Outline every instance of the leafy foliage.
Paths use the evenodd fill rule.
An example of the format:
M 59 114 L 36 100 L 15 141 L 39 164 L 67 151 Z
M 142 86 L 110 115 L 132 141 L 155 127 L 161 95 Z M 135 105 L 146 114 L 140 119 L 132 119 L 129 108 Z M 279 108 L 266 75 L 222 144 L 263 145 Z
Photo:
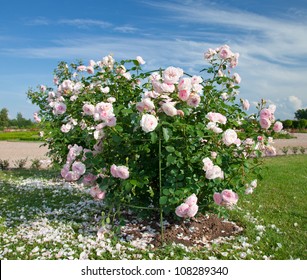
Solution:
M 91 61 L 88 67 L 79 62 L 68 65 L 62 61 L 55 71 L 56 90 L 50 87 L 42 86 L 37 90 L 29 90 L 28 96 L 33 103 L 39 106 L 40 110 L 38 114 L 42 121 L 41 126 L 44 130 L 44 136 L 54 162 L 63 166 L 62 174 L 66 180 L 85 180 L 86 176 L 94 176 L 95 180 L 90 182 L 90 187 L 97 187 L 106 194 L 105 202 L 110 211 L 105 221 L 110 222 L 110 213 L 116 215 L 126 208 L 144 210 L 139 214 L 148 215 L 147 210 L 157 214 L 173 215 L 175 207 L 191 194 L 197 194 L 200 209 L 205 209 L 212 200 L 213 193 L 226 189 L 238 190 L 245 187 L 248 173 L 260 179 L 261 164 L 260 157 L 263 152 L 269 150 L 269 154 L 274 154 L 274 149 L 268 143 L 267 137 L 272 127 L 263 130 L 257 119 L 258 115 L 248 116 L 236 99 L 239 91 L 240 76 L 236 73 L 230 73 L 237 63 L 238 55 L 231 52 L 228 46 L 224 46 L 214 51 L 208 52 L 206 57 L 211 65 L 201 71 L 206 73 L 207 77 L 191 76 L 180 69 L 172 67 L 149 72 L 142 72 L 140 59 L 116 61 L 110 56 L 104 57 L 102 61 L 96 62 Z M 203 162 L 204 158 L 211 158 L 219 173 L 209 176 Z M 263 99 L 258 105 L 259 113 L 266 107 Z M 274 109 L 270 116 L 270 125 L 273 118 Z M 221 54 L 226 51 L 228 55 Z

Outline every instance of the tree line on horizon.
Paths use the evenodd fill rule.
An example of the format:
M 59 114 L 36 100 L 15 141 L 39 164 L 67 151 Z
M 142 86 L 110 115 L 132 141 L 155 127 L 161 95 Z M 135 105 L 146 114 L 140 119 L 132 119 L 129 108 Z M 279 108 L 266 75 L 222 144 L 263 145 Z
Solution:
M 3 130 L 7 128 L 24 129 L 34 128 L 35 126 L 35 122 L 30 119 L 28 119 L 24 118 L 21 112 L 18 112 L 16 116 L 16 118 L 10 119 L 9 116 L 9 110 L 6 108 L 2 108 L 0 111 L 0 130 Z

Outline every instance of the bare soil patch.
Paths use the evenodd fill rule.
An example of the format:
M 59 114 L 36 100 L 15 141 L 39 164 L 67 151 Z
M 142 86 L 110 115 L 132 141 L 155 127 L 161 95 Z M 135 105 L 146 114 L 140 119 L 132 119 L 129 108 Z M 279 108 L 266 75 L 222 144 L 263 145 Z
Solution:
M 167 244 L 181 244 L 188 247 L 195 247 L 207 245 L 214 240 L 226 237 L 235 236 L 244 230 L 233 222 L 226 221 L 213 214 L 209 215 L 198 214 L 196 217 L 184 220 L 174 220 L 165 222 L 164 226 L 163 242 Z M 156 248 L 162 245 L 162 237 L 160 231 L 160 225 L 158 220 L 148 220 L 138 221 L 130 218 L 122 229 L 122 235 L 126 241 L 132 242 L 134 245 L 144 247 L 149 244 L 153 247 Z

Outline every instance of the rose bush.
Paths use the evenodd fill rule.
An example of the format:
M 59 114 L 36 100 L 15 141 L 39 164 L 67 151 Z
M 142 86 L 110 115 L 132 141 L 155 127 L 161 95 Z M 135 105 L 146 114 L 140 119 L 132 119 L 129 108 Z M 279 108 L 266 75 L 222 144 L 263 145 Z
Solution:
M 266 108 L 263 99 L 258 106 L 259 114 L 246 115 L 250 105 L 247 100 L 237 101 L 241 79 L 238 73 L 232 73 L 238 62 L 239 54 L 232 52 L 228 45 L 215 49 L 209 49 L 204 56 L 210 65 L 201 71 L 206 77 L 184 73 L 182 69 L 173 66 L 155 71 L 143 72 L 140 66 L 146 62 L 141 57 L 131 60 L 116 61 L 110 55 L 97 62 L 91 60 L 89 64 L 74 63 L 69 66 L 64 62 L 60 63 L 54 73 L 55 88 L 41 86 L 36 90 L 29 90 L 28 96 L 32 102 L 40 107 L 40 111 L 34 115 L 44 131 L 43 136 L 50 150 L 49 156 L 62 167 L 61 173 L 65 180 L 82 182 L 90 188 L 90 193 L 94 199 L 104 199 L 109 217 L 120 214 L 124 208 L 150 210 L 152 212 L 136 211 L 141 214 L 154 215 L 160 213 L 160 217 L 176 213 L 179 217 L 193 217 L 199 209 L 203 209 L 214 200 L 220 205 L 233 205 L 238 201 L 236 193 L 232 199 L 233 192 L 244 191 L 248 174 L 260 179 L 260 168 L 259 159 L 263 153 L 274 156 L 274 149 L 267 137 L 281 129 L 280 124 L 275 122 L 273 106 Z

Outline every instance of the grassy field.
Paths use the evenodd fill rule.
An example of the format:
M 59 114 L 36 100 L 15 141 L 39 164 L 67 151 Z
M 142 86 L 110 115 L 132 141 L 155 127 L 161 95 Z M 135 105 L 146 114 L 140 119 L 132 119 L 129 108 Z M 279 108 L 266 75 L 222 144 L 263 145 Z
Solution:
M 12 131 L 8 132 L 0 131 L 0 141 L 41 141 L 40 137 L 39 136 L 39 132 L 34 130 L 30 130 L 26 131 Z
M 245 229 L 240 235 L 221 241 L 217 241 L 196 250 L 182 246 L 166 245 L 160 248 L 142 250 L 115 239 L 97 239 L 97 230 L 99 223 L 97 218 L 103 208 L 101 202 L 93 201 L 82 187 L 65 183 L 58 181 L 58 172 L 52 171 L 20 170 L 0 171 L 0 259 L 231 259 L 307 259 L 306 243 L 307 237 L 307 155 L 292 156 L 269 158 L 265 159 L 264 180 L 259 183 L 253 194 L 249 195 L 241 194 L 237 209 L 229 211 L 229 220 L 234 221 Z

